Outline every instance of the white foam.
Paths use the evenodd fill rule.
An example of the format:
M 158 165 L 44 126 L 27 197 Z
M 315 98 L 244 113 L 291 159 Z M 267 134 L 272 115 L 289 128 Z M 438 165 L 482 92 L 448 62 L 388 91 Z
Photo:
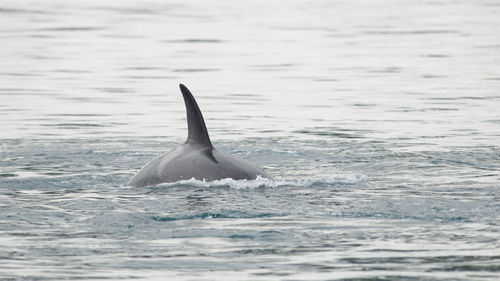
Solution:
M 164 183 L 158 186 L 166 187 L 179 186 L 191 186 L 204 188 L 217 187 L 228 187 L 238 189 L 252 189 L 265 187 L 270 188 L 274 188 L 283 186 L 287 186 L 310 187 L 330 185 L 347 184 L 354 184 L 366 181 L 367 177 L 363 175 L 352 174 L 354 175 L 331 175 L 319 178 L 282 179 L 272 180 L 258 176 L 255 180 L 236 180 L 229 178 L 219 180 L 211 181 L 197 180 L 193 178 L 171 183 Z

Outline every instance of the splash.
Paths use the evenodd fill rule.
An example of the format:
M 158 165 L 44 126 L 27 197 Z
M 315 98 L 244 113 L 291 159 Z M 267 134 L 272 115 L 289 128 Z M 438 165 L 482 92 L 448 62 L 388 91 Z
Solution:
M 259 176 L 254 180 L 236 180 L 229 178 L 219 180 L 211 181 L 198 180 L 193 178 L 171 183 L 164 183 L 157 186 L 161 187 L 175 187 L 184 186 L 204 188 L 221 187 L 227 187 L 235 189 L 273 188 L 290 186 L 303 187 L 326 187 L 334 185 L 348 185 L 355 184 L 367 181 L 367 177 L 363 175 L 355 174 L 351 175 L 333 175 L 317 178 L 280 179 L 275 180 L 264 178 Z

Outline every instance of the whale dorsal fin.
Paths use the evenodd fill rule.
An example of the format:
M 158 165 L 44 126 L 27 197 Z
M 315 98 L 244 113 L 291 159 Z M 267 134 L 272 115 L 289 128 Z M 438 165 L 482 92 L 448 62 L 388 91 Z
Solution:
M 187 116 L 188 130 L 188 135 L 186 143 L 193 143 L 205 145 L 211 147 L 213 147 L 210 140 L 202 114 L 193 96 L 187 87 L 182 84 L 179 85 L 185 102 Z

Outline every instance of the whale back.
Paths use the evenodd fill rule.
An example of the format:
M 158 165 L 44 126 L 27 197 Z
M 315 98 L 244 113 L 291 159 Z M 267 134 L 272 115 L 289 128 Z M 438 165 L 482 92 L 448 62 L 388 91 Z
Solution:
M 259 176 L 271 179 L 269 175 L 252 164 L 236 157 L 215 149 L 210 140 L 202 114 L 191 92 L 183 84 L 179 84 L 184 99 L 187 113 L 188 135 L 186 143 L 166 153 L 155 158 L 146 164 L 130 181 L 128 185 L 136 187 L 150 186 L 166 182 L 174 182 L 193 178 L 199 180 L 213 181 L 228 178 L 239 180 L 245 179 L 250 180 L 255 179 Z

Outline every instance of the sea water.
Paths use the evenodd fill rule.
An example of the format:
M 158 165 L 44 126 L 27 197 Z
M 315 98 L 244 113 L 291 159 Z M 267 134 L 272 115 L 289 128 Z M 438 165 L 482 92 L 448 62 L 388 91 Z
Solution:
M 369 1 L 1 1 L 0 6 L 0 280 L 496 280 L 500 279 L 500 4 L 496 0 Z M 182 143 L 187 135 L 185 112 L 178 84 L 186 83 L 200 103 L 214 146 L 258 165 L 275 178 L 246 181 L 223 180 L 212 182 L 190 180 L 144 188 L 126 187 L 127 181 L 148 161 Z

